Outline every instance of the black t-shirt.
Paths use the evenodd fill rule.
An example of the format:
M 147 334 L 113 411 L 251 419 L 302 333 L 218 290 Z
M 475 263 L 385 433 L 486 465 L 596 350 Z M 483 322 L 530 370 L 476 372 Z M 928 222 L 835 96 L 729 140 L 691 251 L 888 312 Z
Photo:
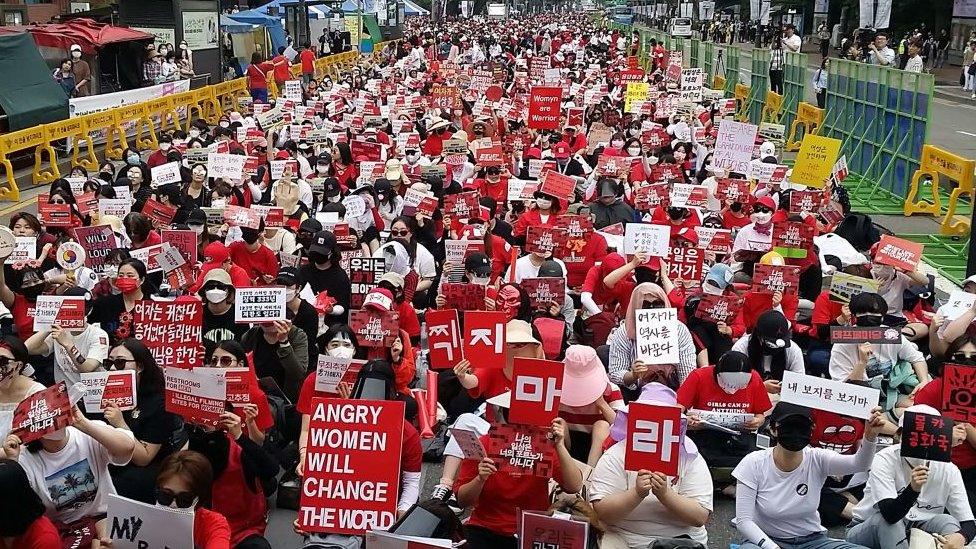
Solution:
M 305 332 L 308 340 L 308 361 L 309 367 L 316 364 L 318 352 L 316 344 L 316 338 L 318 330 L 318 314 L 314 306 L 304 300 L 300 300 L 300 304 L 297 311 L 293 316 L 290 310 L 287 311 L 287 315 L 295 327 Z
M 202 335 L 203 341 L 208 356 L 214 350 L 219 343 L 226 340 L 234 340 L 239 341 L 248 328 L 248 324 L 239 324 L 234 322 L 234 307 L 230 307 L 226 312 L 220 315 L 214 314 L 206 304 L 203 308 Z
M 342 269 L 340 265 L 334 263 L 328 269 L 320 270 L 311 264 L 303 265 L 299 272 L 301 279 L 309 284 L 313 292 L 317 295 L 325 290 L 331 298 L 335 299 L 337 304 L 342 305 L 345 310 L 342 315 L 328 315 L 326 319 L 327 324 L 347 322 L 349 306 L 351 299 L 351 283 L 347 272 Z
M 109 294 L 94 301 L 89 318 L 92 323 L 98 323 L 108 335 L 112 346 L 116 345 L 120 341 L 134 336 L 133 314 L 125 310 L 124 300 L 122 294 Z
M 165 410 L 164 395 L 161 391 L 139 391 L 137 395 L 137 409 L 122 413 L 136 440 L 152 444 L 159 444 L 164 447 L 157 455 L 154 461 L 158 461 L 165 457 L 164 452 L 174 433 L 182 424 L 180 417 Z

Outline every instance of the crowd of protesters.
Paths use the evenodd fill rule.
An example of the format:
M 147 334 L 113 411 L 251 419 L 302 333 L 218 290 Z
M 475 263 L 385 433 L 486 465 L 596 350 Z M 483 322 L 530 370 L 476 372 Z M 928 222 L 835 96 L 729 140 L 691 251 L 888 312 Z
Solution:
M 0 278 L 0 301 L 6 309 L 0 343 L 0 419 L 9 418 L 19 402 L 59 381 L 73 382 L 85 371 L 136 370 L 139 406 L 133 411 L 73 409 L 73 425 L 28 445 L 7 434 L 0 463 L 0 545 L 7 547 L 112 546 L 103 525 L 108 494 L 195 511 L 194 544 L 208 549 L 285 547 L 266 535 L 269 496 L 296 490 L 304 470 L 313 397 L 373 397 L 405 402 L 398 509 L 401 515 L 420 505 L 442 519 L 436 533 L 475 549 L 515 548 L 520 511 L 562 510 L 591 523 L 591 548 L 706 547 L 714 497 L 734 498 L 740 547 L 798 549 L 907 548 L 910 529 L 931 533 L 943 548 L 960 549 L 976 535 L 971 503 L 976 494 L 976 428 L 956 422 L 951 463 L 900 457 L 904 412 L 941 415 L 943 361 L 976 365 L 976 306 L 936 311 L 930 280 L 916 268 L 895 268 L 878 260 L 878 235 L 869 218 L 852 210 L 839 173 L 810 188 L 759 169 L 733 172 L 714 163 L 717 129 L 736 109 L 711 94 L 682 103 L 668 51 L 652 41 L 649 68 L 633 67 L 639 40 L 581 14 L 537 14 L 530 19 L 445 21 L 408 20 L 404 39 L 343 70 L 309 76 L 297 96 L 279 97 L 274 108 L 291 115 L 288 125 L 267 118 L 267 88 L 213 122 L 193 119 L 186 130 L 164 131 L 148 158 L 132 149 L 90 174 L 80 167 L 53 183 L 42 201 L 68 206 L 68 222 L 42 223 L 33 213 L 17 212 L 8 225 L 14 236 L 36 238 L 35 259 L 5 265 Z M 202 300 L 204 364 L 216 368 L 245 367 L 280 389 L 273 394 L 254 387 L 250 405 L 228 409 L 217 429 L 192 425 L 166 409 L 163 371 L 132 325 L 139 300 Z M 565 365 L 559 416 L 548 429 L 558 456 L 550 477 L 511 475 L 490 458 L 468 460 L 442 426 L 464 427 L 486 438 L 508 419 L 514 362 L 521 357 L 553 359 Z M 456 306 L 441 289 L 454 278 L 484 291 L 480 309 L 505 313 L 504 365 L 475 369 L 466 359 L 439 373 L 435 439 L 447 443 L 432 451 L 414 392 L 428 366 L 424 314 Z M 678 475 L 625 468 L 628 402 L 682 408 Z M 866 420 L 779 401 L 787 371 L 880 388 L 881 400 Z M 371 311 L 399 313 L 393 345 L 367 348 L 351 325 L 351 258 L 384 257 L 386 271 L 363 301 Z M 161 242 L 160 229 L 172 227 L 196 233 L 200 262 L 184 283 L 132 256 Z M 637 358 L 639 310 L 675 308 L 677 362 L 651 365 Z M 75 239 L 73 228 L 107 225 L 115 243 L 100 274 L 87 267 L 66 273 L 55 260 L 58 248 Z M 234 322 L 235 293 L 252 285 L 285 287 L 288 320 L 251 326 Z M 40 295 L 84 296 L 85 329 L 33 331 L 33 309 Z M 542 83 L 563 88 L 558 127 L 541 131 L 526 124 L 533 87 Z M 334 395 L 315 389 L 319 355 L 366 360 L 353 385 L 340 383 Z M 663 225 L 671 236 L 669 257 L 624 252 L 622 242 L 631 224 Z M 188 152 L 209 148 L 255 159 L 242 179 L 211 177 L 207 160 Z M 208 214 L 232 207 L 284 213 L 282 223 L 232 227 Z M 890 327 L 896 335 L 890 343 L 831 343 L 831 327 Z M 773 249 L 773 232 L 784 222 L 806 227 L 815 235 L 799 253 L 783 255 Z M 756 266 L 795 266 L 799 277 L 791 291 L 771 290 L 755 279 Z M 131 211 L 120 217 L 84 208 L 72 187 L 75 183 L 100 198 L 130 200 Z M 542 304 L 531 301 L 526 280 L 540 277 L 565 279 L 564 294 Z M 839 300 L 827 283 L 834 274 L 856 275 L 878 287 Z M 304 533 L 307 547 L 359 548 L 361 536 Z M 758 138 L 751 166 L 784 164 L 782 144 Z M 721 322 L 698 310 L 713 298 L 741 298 L 741 308 Z M 565 244 L 539 248 L 532 235 L 568 222 L 575 227 Z M 432 494 L 419 490 L 422 457 L 445 465 Z M 571 177 L 575 186 L 566 196 L 541 191 L 546 170 Z M 652 93 L 635 108 L 625 109 L 627 81 L 647 82 Z M 746 415 L 736 429 L 710 429 L 708 413 Z M 151 200 L 176 210 L 168 227 L 142 212 Z M 465 239 L 478 246 L 462 260 L 449 261 L 445 243 Z M 70 506 L 61 505 L 55 483 L 67 473 L 76 478 Z M 685 251 L 705 256 L 700 272 L 672 268 Z M 152 169 L 177 162 L 181 181 L 159 184 Z M 478 206 L 448 212 L 444 204 L 474 190 Z M 498 146 L 503 158 L 482 165 L 479 149 Z M 438 207 L 425 213 L 407 197 L 433 197 Z M 846 540 L 827 539 L 827 527 L 847 526 Z M 688 184 L 705 191 L 696 201 L 678 195 Z M 449 104 L 430 103 L 446 89 L 458 90 Z M 743 180 L 745 192 L 731 193 L 729 180 Z M 731 231 L 724 246 L 711 243 L 721 231 Z M 275 161 L 294 161 L 295 168 L 273 169 Z M 770 436 L 768 447 L 757 446 L 757 433 Z M 802 192 L 814 206 L 795 207 Z M 976 294 L 976 277 L 962 288 Z

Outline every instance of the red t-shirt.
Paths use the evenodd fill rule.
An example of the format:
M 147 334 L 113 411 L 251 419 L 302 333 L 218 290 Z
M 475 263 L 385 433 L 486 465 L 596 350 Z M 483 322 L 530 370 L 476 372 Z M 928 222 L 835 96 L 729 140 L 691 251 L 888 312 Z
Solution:
M 820 326 L 829 326 L 842 312 L 843 304 L 829 299 L 829 291 L 823 291 L 817 298 L 815 302 L 811 320 L 814 336 L 817 337 L 817 331 Z
M 499 204 L 504 204 L 507 202 L 508 188 L 507 178 L 500 178 L 498 182 L 493 184 L 486 179 L 479 178 L 474 180 L 470 188 L 479 191 L 480 196 L 493 198 Z
M 761 378 L 757 371 L 752 371 L 752 377 L 747 387 L 733 394 L 729 394 L 719 386 L 715 378 L 714 365 L 693 370 L 677 390 L 677 402 L 687 410 L 692 408 L 700 410 L 760 414 L 764 413 L 771 409 L 772 405 Z
M 132 245 L 131 249 L 141 249 L 151 247 L 162 243 L 161 236 L 157 231 L 153 230 L 154 231 L 150 231 L 145 242 L 138 246 Z
M 741 228 L 751 223 L 751 220 L 749 216 L 737 217 L 727 210 L 722 212 L 722 218 L 723 226 L 727 229 L 732 230 Z
M 201 549 L 230 549 L 231 530 L 226 518 L 221 514 L 206 508 L 200 507 L 195 510 L 193 537 L 195 546 Z
M 229 246 L 228 249 L 232 262 L 244 270 L 249 280 L 256 281 L 256 285 L 266 285 L 261 279 L 262 275 L 269 275 L 273 277 L 277 276 L 279 265 L 276 256 L 267 246 L 261 245 L 253 252 L 247 249 L 247 245 L 242 241 L 236 241 Z
M 536 476 L 514 476 L 501 472 L 496 472 L 490 476 L 484 485 L 467 524 L 482 527 L 500 535 L 515 535 L 518 517 L 521 511 L 539 511 L 549 509 L 549 478 Z M 454 487 L 455 493 L 478 475 L 478 460 L 463 460 Z M 559 461 L 553 462 L 552 478 L 562 485 L 562 476 Z M 488 447 L 488 436 L 482 436 L 481 441 L 484 446 Z
M 531 209 L 520 215 L 515 224 L 513 231 L 513 236 L 525 236 L 528 227 L 534 227 L 539 226 L 546 227 L 550 227 L 554 226 L 557 214 L 550 213 L 544 222 L 538 209 Z
M 924 386 L 915 394 L 914 404 L 926 404 L 931 406 L 938 410 L 942 410 L 942 402 L 943 382 L 942 378 L 936 378 Z M 976 466 L 976 450 L 968 441 L 964 441 L 951 449 L 951 457 L 952 463 L 956 464 L 962 470 L 970 469 Z
M 315 57 L 314 53 L 309 49 L 304 49 L 300 54 L 300 59 L 302 67 L 302 72 L 307 74 L 314 73 L 314 64 Z
M 269 63 L 265 62 L 257 65 L 253 64 L 249 65 L 246 72 L 248 80 L 248 85 L 249 89 L 267 89 L 267 78 L 266 74 L 273 66 Z
M 275 80 L 280 82 L 289 80 L 291 78 L 290 71 L 290 66 L 287 58 L 280 54 L 271 60 L 274 66 L 274 76 Z
M 13 538 L 10 547 L 17 549 L 44 549 L 57 548 L 61 547 L 61 539 L 58 530 L 47 516 L 41 514 L 28 528 L 25 533 L 20 536 Z M 211 549 L 209 546 L 204 549 Z M 4 546 L 1 542 L 0 546 Z
M 30 302 L 20 294 L 16 293 L 12 309 L 11 310 L 17 335 L 21 340 L 25 340 L 34 334 L 33 327 L 33 316 L 30 311 L 36 306 L 36 302 L 32 303 Z
M 591 237 L 586 240 L 583 249 L 577 252 L 573 251 L 561 257 L 567 269 L 567 280 L 570 287 L 575 288 L 580 287 L 584 282 L 590 269 L 607 255 L 607 244 L 605 238 L 598 233 L 594 233 Z
M 492 398 L 512 389 L 512 381 L 506 377 L 502 368 L 479 368 L 474 370 L 474 374 L 479 383 L 475 388 L 467 390 L 472 399 L 482 397 L 486 399 Z

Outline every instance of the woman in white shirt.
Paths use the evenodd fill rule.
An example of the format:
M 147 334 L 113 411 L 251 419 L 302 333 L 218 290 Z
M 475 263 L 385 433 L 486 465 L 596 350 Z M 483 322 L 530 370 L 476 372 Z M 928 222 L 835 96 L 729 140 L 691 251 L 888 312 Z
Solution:
M 876 449 L 876 437 L 883 425 L 880 408 L 875 408 L 865 424 L 864 439 L 854 455 L 842 455 L 832 451 L 808 446 L 814 429 L 809 409 L 780 401 L 771 415 L 772 432 L 777 444 L 772 448 L 757 451 L 747 455 L 731 473 L 736 480 L 736 517 L 733 522 L 745 541 L 739 549 L 865 549 L 861 546 L 827 538 L 819 516 L 820 490 L 828 476 L 846 475 L 866 471 L 871 465 Z
M 779 310 L 770 310 L 760 315 L 751 334 L 744 335 L 733 345 L 731 350 L 746 354 L 752 370 L 757 371 L 764 382 L 767 392 L 775 394 L 779 393 L 784 371 L 790 371 L 803 374 L 805 370 L 802 352 L 798 345 L 792 343 L 789 322 Z
M 644 549 L 656 540 L 683 537 L 690 538 L 707 546 L 707 533 L 704 527 L 712 511 L 713 486 L 707 464 L 699 454 L 696 446 L 685 434 L 685 426 L 682 422 L 678 477 L 669 477 L 661 473 L 647 470 L 627 471 L 624 466 L 627 429 L 627 408 L 618 411 L 610 436 L 617 442 L 602 455 L 590 476 L 590 499 L 597 514 L 607 528 L 601 543 L 602 549 Z M 676 407 L 676 393 L 658 382 L 645 385 L 637 402 Z

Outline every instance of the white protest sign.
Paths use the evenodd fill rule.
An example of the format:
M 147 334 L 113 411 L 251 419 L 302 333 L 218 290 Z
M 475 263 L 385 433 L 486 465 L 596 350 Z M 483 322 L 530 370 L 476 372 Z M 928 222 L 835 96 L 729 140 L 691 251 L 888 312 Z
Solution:
M 151 168 L 151 175 L 153 183 L 158 186 L 167 184 L 180 183 L 182 179 L 180 167 L 180 163 L 175 161 L 156 166 Z
M 303 99 L 301 81 L 297 80 L 289 80 L 284 83 L 283 97 L 300 103 Z
M 641 252 L 650 256 L 665 257 L 669 256 L 670 242 L 670 227 L 659 225 L 636 223 L 628 223 L 625 228 L 625 232 L 623 245 L 625 254 L 634 254 Z
M 129 212 L 132 204 L 130 200 L 125 198 L 107 199 L 103 198 L 98 200 L 98 211 L 100 216 L 107 216 L 105 215 L 115 216 L 121 219 L 125 217 Z M 117 190 L 123 187 L 116 187 Z
M 714 411 L 691 409 L 688 411 L 689 415 L 698 415 L 699 419 L 710 424 L 731 429 L 739 429 L 744 428 L 745 424 L 753 418 L 753 414 L 738 412 Z
M 37 332 L 50 330 L 56 325 L 68 330 L 80 330 L 85 328 L 85 298 L 81 296 L 68 296 L 42 295 L 37 298 L 33 313 L 33 330 Z
M 85 410 L 90 413 L 103 411 L 107 408 L 102 404 L 110 402 L 123 411 L 132 410 L 137 406 L 137 386 L 135 370 L 121 370 L 119 371 L 108 371 L 80 372 L 80 380 L 86 390 L 84 397 Z
M 682 102 L 698 102 L 702 101 L 704 80 L 704 72 L 702 68 L 687 68 L 682 70 L 681 75 L 681 89 L 680 96 Z
M 208 175 L 213 178 L 222 178 L 228 180 L 239 180 L 243 178 L 244 167 L 247 157 L 243 155 L 232 154 L 228 153 L 209 153 L 208 158 Z
M 756 125 L 730 120 L 722 120 L 719 125 L 713 159 L 713 166 L 737 173 L 748 173 L 758 129 Z
M 781 386 L 780 401 L 791 403 L 815 409 L 824 410 L 839 414 L 866 419 L 870 417 L 872 409 L 878 406 L 880 393 L 878 389 L 849 383 L 830 380 L 785 370 Z
M 334 357 L 324 354 L 319 354 L 317 362 L 315 384 L 315 390 L 319 392 L 333 393 L 337 393 L 337 388 L 340 381 L 354 360 Z
M 14 238 L 14 246 L 12 252 L 4 262 L 10 264 L 20 261 L 32 260 L 37 258 L 37 238 L 30 236 L 18 236 Z
M 235 322 L 242 323 L 269 322 L 286 319 L 285 288 L 281 287 L 261 287 L 259 288 L 237 288 L 235 299 Z
M 345 197 L 342 202 L 346 209 L 346 219 L 358 218 L 366 213 L 366 204 L 362 196 L 357 194 Z
M 167 242 L 163 242 L 163 251 L 155 258 L 158 264 L 164 273 L 168 273 L 180 267 L 186 263 L 186 259 L 182 255 L 178 249 Z
M 677 365 L 679 361 L 679 355 L 677 331 L 675 328 L 678 324 L 677 315 L 677 310 L 673 308 L 661 308 L 657 309 L 640 309 L 635 312 L 636 326 L 636 332 L 637 360 L 649 365 Z
M 508 179 L 507 201 L 515 201 L 522 200 L 523 191 L 528 183 L 535 185 L 537 183 L 512 177 Z
M 960 289 L 956 289 L 950 295 L 947 301 L 938 309 L 947 322 L 955 319 L 971 308 L 976 300 L 976 294 L 966 292 Z
M 194 513 L 188 509 L 177 509 L 142 503 L 114 494 L 107 494 L 107 507 L 106 528 L 108 536 L 112 541 L 112 549 L 139 549 L 188 548 L 194 546 L 193 537 Z

